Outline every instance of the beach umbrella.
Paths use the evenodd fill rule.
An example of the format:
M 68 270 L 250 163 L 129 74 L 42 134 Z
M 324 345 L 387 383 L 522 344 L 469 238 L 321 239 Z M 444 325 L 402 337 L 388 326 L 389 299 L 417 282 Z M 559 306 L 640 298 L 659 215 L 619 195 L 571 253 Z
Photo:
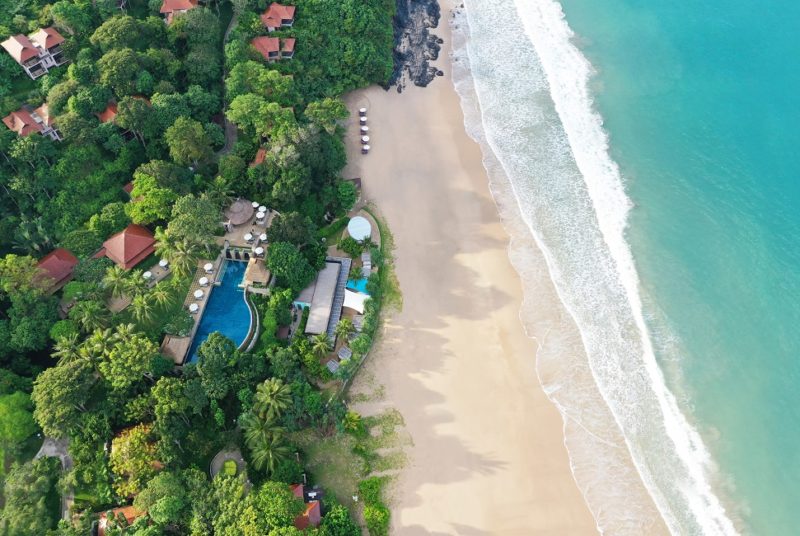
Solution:
M 362 148 L 362 154 L 366 154 L 369 152 L 370 146 L 368 145 L 363 145 Z
M 158 264 L 159 264 L 160 267 L 165 268 L 167 267 L 169 263 L 168 262 L 166 259 L 161 259 Z
M 209 279 L 206 277 L 204 276 L 199 279 L 199 283 L 201 286 L 205 286 L 209 284 Z
M 361 117 L 360 118 L 360 123 L 363 125 L 365 125 L 368 119 L 367 116 L 363 116 Z
M 254 251 L 256 255 L 262 255 L 264 252 L 264 248 L 260 246 L 259 246 L 255 248 Z
M 363 107 L 359 109 L 359 114 L 363 116 L 364 115 L 367 113 L 367 108 Z
M 204 295 L 204 294 L 203 290 L 199 289 L 197 289 L 194 293 L 194 298 L 197 299 L 201 299 Z
M 259 237 L 259 240 L 262 241 L 266 241 L 267 239 L 267 235 L 266 233 L 262 233 Z
M 362 133 L 367 133 L 369 131 L 369 127 L 367 126 L 361 126 L 360 129 Z
M 191 303 L 189 306 L 189 311 L 192 313 L 196 313 L 199 309 L 199 305 L 195 303 Z
M 365 136 L 367 135 L 361 137 L 361 139 L 362 143 L 365 144 L 369 142 L 370 140 L 369 136 Z
M 204 269 L 207 273 L 211 273 L 213 270 L 213 264 L 209 262 L 204 265 Z
M 262 205 L 258 207 L 258 212 L 266 213 L 267 207 L 263 205 Z
M 244 236 L 244 240 L 248 242 L 252 241 L 253 239 L 253 235 L 250 233 L 246 233 Z
M 254 209 L 259 207 L 260 203 L 256 201 L 253 201 L 251 204 Z
M 145 271 L 142 275 L 143 278 L 146 279 L 150 279 L 152 276 L 152 272 L 150 271 Z

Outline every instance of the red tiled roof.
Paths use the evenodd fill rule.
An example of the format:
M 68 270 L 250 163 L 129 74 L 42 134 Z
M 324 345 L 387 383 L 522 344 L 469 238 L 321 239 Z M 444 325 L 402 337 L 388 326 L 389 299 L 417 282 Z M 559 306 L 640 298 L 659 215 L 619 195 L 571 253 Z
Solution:
M 265 12 L 260 17 L 265 27 L 272 28 L 277 28 L 281 26 L 283 20 L 293 20 L 295 15 L 295 6 L 285 5 L 273 2 Z
M 41 28 L 30 36 L 31 40 L 43 48 L 49 49 L 64 42 L 64 37 L 52 27 L 48 27 L 46 28 Z
M 129 195 L 130 195 L 134 187 L 133 182 L 131 181 L 127 183 L 121 188 L 128 194 Z
M 319 501 L 314 500 L 306 504 L 306 508 L 303 514 L 300 515 L 295 518 L 294 523 L 295 527 L 299 530 L 303 530 L 310 526 L 313 527 L 318 527 L 321 522 L 321 510 Z
M 118 265 L 127 270 L 133 267 L 140 262 L 154 251 L 155 241 L 152 233 L 146 228 L 142 226 L 134 224 L 130 224 L 127 228 L 106 240 L 103 244 L 106 256 Z
M 3 118 L 3 123 L 11 130 L 22 136 L 27 136 L 34 132 L 41 132 L 42 126 L 36 122 L 29 111 L 24 108 L 20 108 L 19 110 L 12 112 L 7 116 Z
M 304 488 L 303 484 L 292 484 L 289 486 L 295 497 L 302 499 L 304 498 Z
M 106 123 L 114 120 L 117 114 L 117 105 L 113 102 L 109 102 L 106 108 L 101 112 L 96 114 L 101 123 Z
M 296 39 L 294 38 L 286 38 L 281 40 L 281 52 L 293 52 L 294 50 Z
M 184 11 L 189 10 L 195 8 L 198 4 L 198 0 L 163 0 L 160 10 L 160 14 L 170 13 L 177 11 Z
M 69 251 L 63 248 L 57 248 L 38 261 L 37 266 L 52 283 L 49 287 L 50 292 L 54 292 L 64 286 L 72 277 L 73 270 L 78 263 L 78 259 Z
M 262 147 L 263 148 L 259 148 L 257 152 L 253 161 L 251 162 L 250 167 L 253 167 L 258 165 L 264 162 L 266 155 L 266 149 Z
M 45 103 L 40 106 L 40 107 L 35 109 L 34 113 L 41 118 L 44 124 L 48 126 L 52 126 L 53 122 L 49 114 L 49 110 L 48 105 Z
M 124 506 L 126 507 L 121 507 L 111 510 L 111 517 L 115 520 L 120 513 L 124 515 L 129 525 L 138 518 L 147 512 L 141 512 L 132 506 Z M 97 536 L 105 536 L 108 521 L 106 511 L 99 515 L 98 529 Z
M 274 59 L 274 56 L 270 58 L 270 54 L 279 52 L 280 46 L 280 42 L 279 38 L 275 37 L 260 36 L 253 39 L 251 43 L 258 52 L 266 59 Z
M 22 34 L 18 34 L 10 37 L 2 42 L 2 46 L 18 63 L 22 63 L 36 56 L 38 56 L 39 52 L 38 50 L 28 37 Z

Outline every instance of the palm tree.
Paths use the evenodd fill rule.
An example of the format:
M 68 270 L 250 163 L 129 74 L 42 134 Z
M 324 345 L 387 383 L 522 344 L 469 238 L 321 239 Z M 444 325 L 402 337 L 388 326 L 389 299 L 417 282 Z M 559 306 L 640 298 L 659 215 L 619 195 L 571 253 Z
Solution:
M 105 355 L 116 342 L 112 334 L 112 330 L 108 328 L 105 329 L 95 329 L 93 333 L 84 341 L 83 346 L 86 350 L 96 355 Z
M 347 431 L 356 432 L 361 429 L 362 423 L 362 419 L 360 414 L 354 411 L 347 411 L 344 417 L 343 422 L 343 428 Z
M 266 469 L 272 474 L 279 463 L 289 458 L 293 450 L 286 444 L 284 436 L 285 430 L 275 424 L 273 420 L 260 418 L 254 414 L 250 413 L 241 416 L 240 423 L 243 428 L 246 443 L 251 452 L 253 464 L 257 469 Z
M 355 327 L 350 319 L 345 318 L 339 321 L 336 326 L 334 332 L 337 338 L 346 339 L 349 335 L 355 331 Z
M 322 358 L 329 353 L 332 349 L 330 341 L 328 338 L 326 333 L 320 333 L 322 334 L 315 335 L 312 339 L 312 351 L 318 358 Z
M 291 386 L 283 383 L 282 379 L 272 378 L 262 383 L 257 386 L 254 401 L 254 410 L 258 416 L 263 419 L 270 420 L 278 419 L 285 409 L 292 403 L 291 390 Z
M 131 273 L 126 283 L 125 290 L 126 294 L 133 297 L 144 294 L 147 289 L 147 280 L 144 278 L 141 270 L 136 270 Z
M 54 346 L 51 356 L 60 360 L 66 363 L 74 360 L 79 357 L 79 350 L 80 346 L 78 334 L 76 333 L 72 333 L 58 339 Z
M 195 270 L 200 257 L 198 252 L 198 248 L 185 239 L 182 240 L 176 239 L 167 231 L 159 227 L 155 231 L 156 244 L 155 251 L 161 258 L 165 258 L 170 262 L 172 271 L 178 278 L 183 278 L 191 274 Z
M 107 309 L 99 301 L 89 300 L 79 302 L 75 305 L 70 313 L 70 317 L 79 322 L 83 330 L 87 332 L 105 327 L 107 320 Z
M 126 292 L 128 284 L 128 273 L 120 266 L 115 265 L 108 268 L 102 282 L 103 287 L 110 290 L 113 297 L 117 298 L 121 296 Z
M 154 309 L 147 295 L 136 295 L 131 302 L 131 308 L 133 316 L 140 324 L 148 322 L 152 320 Z
M 122 342 L 127 340 L 133 336 L 136 332 L 136 326 L 130 322 L 126 324 L 121 324 L 117 326 L 113 335 L 111 335 L 111 339 L 116 343 Z
M 159 283 L 151 290 L 150 295 L 151 299 L 157 304 L 162 307 L 164 307 L 169 304 L 172 299 L 172 294 L 166 286 L 160 283 Z

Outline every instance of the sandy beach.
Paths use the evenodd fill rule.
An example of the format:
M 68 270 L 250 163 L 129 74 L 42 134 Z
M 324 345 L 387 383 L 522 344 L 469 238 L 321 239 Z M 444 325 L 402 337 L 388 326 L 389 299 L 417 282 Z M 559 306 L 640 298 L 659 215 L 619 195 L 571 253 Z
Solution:
M 477 535 L 490 534 L 596 534 L 596 525 L 573 478 L 564 442 L 562 418 L 541 389 L 535 370 L 535 341 L 525 336 L 519 317 L 522 293 L 520 280 L 508 259 L 508 240 L 489 189 L 479 146 L 465 134 L 459 99 L 449 78 L 449 12 L 443 4 L 442 20 L 436 33 L 446 41 L 437 64 L 446 72 L 427 88 L 409 87 L 402 93 L 373 88 L 351 94 L 347 102 L 353 114 L 348 132 L 349 176 L 362 177 L 364 199 L 376 205 L 395 237 L 395 266 L 403 297 L 402 311 L 388 313 L 383 334 L 366 367 L 386 389 L 382 401 L 355 408 L 367 414 L 378 406 L 398 409 L 414 442 L 407 452 L 409 460 L 393 491 L 393 534 Z M 356 134 L 357 108 L 368 107 L 372 151 L 362 157 Z

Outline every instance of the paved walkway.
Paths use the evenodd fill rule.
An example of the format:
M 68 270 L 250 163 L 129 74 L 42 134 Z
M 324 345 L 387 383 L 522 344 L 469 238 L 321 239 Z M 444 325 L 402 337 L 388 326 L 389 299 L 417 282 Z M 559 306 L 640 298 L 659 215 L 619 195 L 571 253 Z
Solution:
M 215 455 L 215 456 L 212 460 L 210 467 L 210 473 L 212 478 L 216 476 L 222 469 L 224 462 L 229 459 L 236 461 L 238 468 L 238 473 L 244 472 L 246 468 L 246 464 L 239 449 L 224 449 Z
M 56 457 L 60 459 L 62 465 L 62 469 L 65 473 L 73 467 L 73 461 L 68 451 L 68 445 L 69 443 L 67 439 L 61 439 L 45 438 L 44 442 L 34 458 L 37 459 L 44 457 Z M 68 492 L 62 496 L 61 506 L 62 510 L 62 519 L 66 520 L 70 520 L 70 511 L 74 502 L 74 491 L 71 487 Z

